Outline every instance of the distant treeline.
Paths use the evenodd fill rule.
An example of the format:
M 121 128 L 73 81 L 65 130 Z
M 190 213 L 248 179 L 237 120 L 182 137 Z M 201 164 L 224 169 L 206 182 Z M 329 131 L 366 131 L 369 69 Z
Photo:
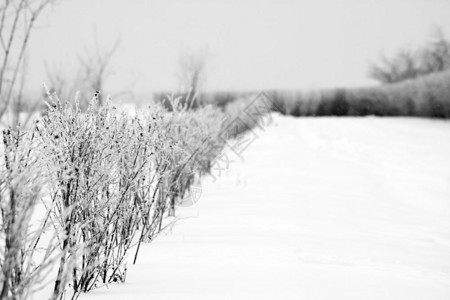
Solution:
M 272 90 L 264 91 L 273 102 L 273 110 L 278 111 L 282 114 L 296 116 L 366 116 L 370 115 L 381 116 L 408 116 L 438 118 L 450 118 L 450 70 L 392 84 L 362 88 L 341 88 L 312 91 L 294 91 Z M 201 94 L 192 102 L 192 108 L 212 104 L 226 110 L 226 106 L 243 106 L 258 92 L 218 92 Z M 158 101 L 162 101 L 166 94 L 162 93 L 155 96 Z
M 365 116 L 369 115 L 382 116 L 409 116 L 439 118 L 450 118 L 450 72 L 446 72 L 429 75 L 420 78 L 403 81 L 399 83 L 363 88 L 332 89 L 313 92 L 303 92 L 269 91 L 268 94 L 273 100 L 277 109 L 283 114 L 297 116 Z

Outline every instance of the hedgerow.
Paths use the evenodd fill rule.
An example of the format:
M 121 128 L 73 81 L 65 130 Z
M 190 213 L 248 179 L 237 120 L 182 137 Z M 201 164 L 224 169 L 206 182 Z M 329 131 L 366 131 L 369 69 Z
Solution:
M 133 250 L 135 263 L 141 243 L 152 241 L 164 228 L 175 222 L 176 206 L 183 202 L 193 183 L 209 172 L 213 161 L 222 150 L 225 142 L 221 137 L 223 113 L 216 108 L 205 107 L 192 110 L 177 99 L 169 99 L 172 109 L 168 110 L 160 105 L 154 105 L 133 116 L 119 111 L 109 102 L 100 107 L 94 97 L 87 110 L 83 111 L 78 104 L 63 103 L 54 95 L 50 95 L 45 115 L 27 131 L 9 129 L 4 132 L 4 153 L 2 161 L 1 194 L 1 223 L 0 242 L 6 246 L 5 251 L 0 253 L 2 299 L 21 298 L 42 282 L 45 271 L 55 271 L 52 299 L 60 299 L 70 288 L 73 300 L 81 293 L 112 282 L 126 281 L 126 257 Z M 32 229 L 27 225 L 39 215 L 44 215 L 42 223 Z M 34 265 L 35 271 L 27 270 L 25 265 Z
M 446 71 L 396 83 L 364 88 L 341 88 L 306 92 L 290 91 L 267 91 L 266 94 L 272 99 L 277 111 L 285 115 L 300 116 L 366 116 L 370 115 L 381 116 L 406 116 L 436 118 L 450 118 L 450 87 L 448 83 L 450 78 L 450 72 Z
M 263 92 L 272 100 L 273 110 L 285 115 L 298 116 L 366 116 L 370 115 L 381 116 L 403 116 L 450 119 L 450 71 L 447 70 L 395 83 L 361 88 L 340 88 L 297 91 L 299 90 L 268 90 Z M 236 108 L 245 108 L 249 99 L 253 99 L 258 92 L 231 92 L 227 93 L 221 92 L 200 94 L 197 103 L 212 104 L 219 107 L 224 111 L 236 110 Z M 162 95 L 155 95 L 156 101 L 162 101 Z

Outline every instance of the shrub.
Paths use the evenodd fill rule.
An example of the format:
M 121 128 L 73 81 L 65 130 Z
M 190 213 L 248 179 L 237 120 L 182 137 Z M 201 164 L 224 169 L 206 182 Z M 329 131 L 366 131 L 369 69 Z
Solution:
M 47 208 L 36 214 L 35 209 L 42 199 L 42 189 L 46 182 L 42 157 L 36 147 L 36 133 L 33 129 L 29 132 L 23 132 L 19 127 L 13 130 L 9 129 L 3 130 L 3 152 L 1 164 L 0 191 L 0 242 L 3 246 L 0 251 L 0 299 L 23 299 L 40 286 L 56 257 L 52 253 L 55 248 L 54 239 L 45 233 L 49 225 L 49 216 Z M 35 223 L 29 222 L 33 218 Z

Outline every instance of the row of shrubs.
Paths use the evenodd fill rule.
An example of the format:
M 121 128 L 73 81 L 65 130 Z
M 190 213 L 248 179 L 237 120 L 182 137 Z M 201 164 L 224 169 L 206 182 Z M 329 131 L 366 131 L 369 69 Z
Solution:
M 409 116 L 439 118 L 450 118 L 450 72 L 443 72 L 405 81 L 398 83 L 366 88 L 342 89 L 335 89 L 312 92 L 291 92 L 269 91 L 268 94 L 275 102 L 274 108 L 284 114 L 296 116 L 365 116 L 369 115 L 384 116 Z
M 8 129 L 3 132 L 3 154 L 1 162 L 0 193 L 0 242 L 2 246 L 0 252 L 0 299 L 24 299 L 49 278 L 54 278 L 51 299 L 61 299 L 71 288 L 73 300 L 82 292 L 87 292 L 100 285 L 126 280 L 126 257 L 132 250 L 135 263 L 142 242 L 152 241 L 166 226 L 170 226 L 175 220 L 175 207 L 185 201 L 191 201 L 189 193 L 194 182 L 210 171 L 214 160 L 224 147 L 224 113 L 210 105 L 191 111 L 177 99 L 169 101 L 172 105 L 170 112 L 158 104 L 133 115 L 119 111 L 109 103 L 100 108 L 94 99 L 86 111 L 82 111 L 77 104 L 63 104 L 53 96 L 42 119 L 35 122 L 30 130 Z
M 263 92 L 272 100 L 274 110 L 286 115 L 299 116 L 366 116 L 370 115 L 383 116 L 407 116 L 437 118 L 450 118 L 450 70 L 396 83 L 363 88 L 340 88 L 324 90 L 306 91 L 289 91 L 271 90 Z M 208 104 L 212 104 L 221 108 L 226 111 L 228 106 L 236 106 L 235 102 L 254 97 L 257 92 L 219 92 L 199 94 L 194 107 L 201 107 Z M 162 100 L 163 93 L 156 95 L 157 102 Z
M 171 105 L 167 100 L 168 96 L 178 98 L 180 99 L 180 103 L 193 109 L 197 109 L 208 105 L 212 105 L 221 108 L 223 111 L 227 106 L 227 105 L 236 101 L 243 98 L 247 98 L 256 95 L 258 91 L 236 92 L 232 92 L 218 91 L 216 92 L 205 92 L 194 95 L 192 95 L 188 92 L 184 93 L 179 93 L 161 92 L 153 94 L 153 98 L 155 102 L 161 104 L 168 109 L 171 110 Z

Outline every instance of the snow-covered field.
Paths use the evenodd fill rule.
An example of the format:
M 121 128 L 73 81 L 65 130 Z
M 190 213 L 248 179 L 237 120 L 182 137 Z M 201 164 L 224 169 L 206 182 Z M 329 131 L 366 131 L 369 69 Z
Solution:
M 101 288 L 85 295 L 80 299 L 178 299 L 427 299 L 450 299 L 450 121 L 394 118 L 296 118 L 276 116 L 272 125 L 256 132 L 258 137 L 244 153 L 244 160 L 234 157 L 227 172 L 214 173 L 217 179 L 205 178 L 202 184 L 202 194 L 198 203 L 191 207 L 178 209 L 178 215 L 184 218 L 166 235 L 162 235 L 154 242 L 141 248 L 137 264 L 128 266 L 127 283 Z

